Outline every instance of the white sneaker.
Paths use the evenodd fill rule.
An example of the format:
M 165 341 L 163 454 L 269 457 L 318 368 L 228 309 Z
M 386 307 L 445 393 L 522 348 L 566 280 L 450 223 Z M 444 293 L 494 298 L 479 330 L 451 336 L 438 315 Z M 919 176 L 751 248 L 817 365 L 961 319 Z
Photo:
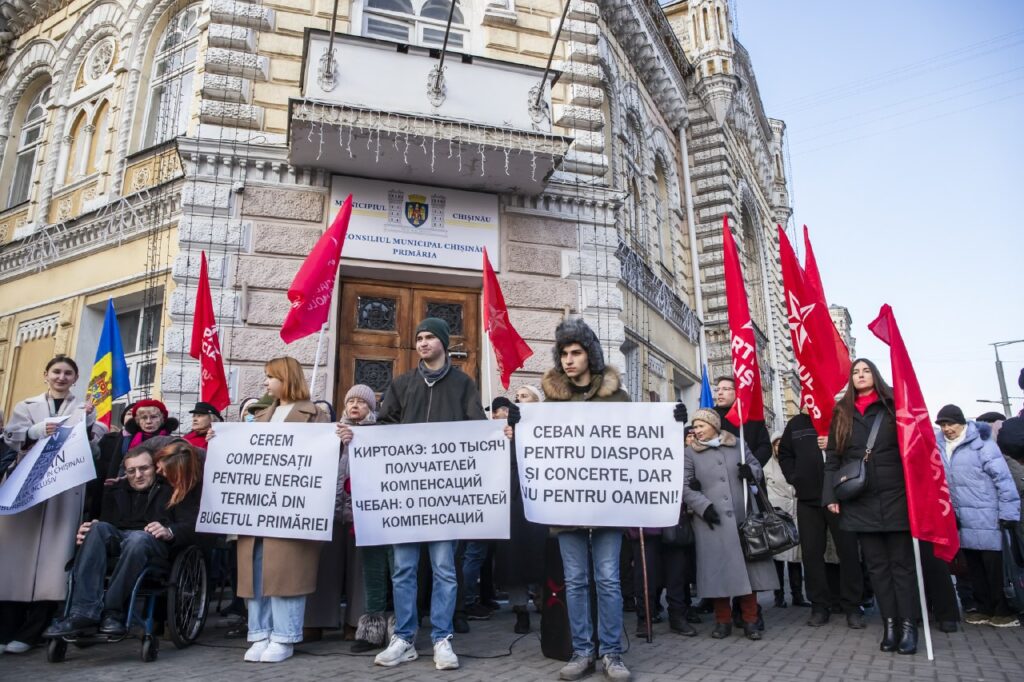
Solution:
M 387 648 L 376 656 L 374 660 L 375 665 L 387 667 L 393 667 L 405 662 L 416 660 L 418 658 L 418 654 L 413 643 L 407 641 L 397 635 L 393 635 Z
M 459 668 L 459 661 L 451 646 L 451 636 L 435 642 L 433 659 L 437 670 L 451 670 Z
M 246 652 L 244 656 L 244 661 L 249 662 L 259 662 L 263 653 L 268 647 L 270 643 L 269 638 L 254 642 Z
M 292 657 L 294 649 L 292 644 L 281 643 L 272 641 L 259 658 L 260 663 L 278 663 Z
M 19 654 L 27 652 L 32 649 L 32 645 L 21 641 L 13 640 L 6 645 L 5 653 L 14 654 Z

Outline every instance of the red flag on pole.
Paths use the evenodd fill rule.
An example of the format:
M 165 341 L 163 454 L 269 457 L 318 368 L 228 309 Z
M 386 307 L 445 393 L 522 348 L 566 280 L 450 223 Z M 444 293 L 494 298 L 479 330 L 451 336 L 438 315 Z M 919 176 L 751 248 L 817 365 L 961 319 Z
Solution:
M 725 417 L 736 426 L 753 421 L 763 421 L 764 415 L 762 387 L 753 327 L 748 305 L 738 253 L 726 216 L 723 220 L 724 265 L 728 315 L 731 339 L 730 345 L 737 400 Z
M 911 533 L 917 539 L 933 543 L 935 556 L 945 561 L 952 561 L 959 548 L 959 539 L 953 507 L 942 461 L 929 415 L 916 374 L 891 308 L 888 304 L 884 304 L 875 320 L 868 325 L 873 334 L 889 346 L 893 378 L 893 387 L 899 447 L 904 471 Z
M 512 373 L 522 367 L 527 359 L 534 353 L 513 327 L 508 316 L 508 312 L 500 286 L 491 264 L 485 246 L 483 256 L 483 282 L 484 326 L 494 350 L 503 388 L 508 389 Z
M 832 335 L 835 329 L 827 309 L 818 299 L 800 265 L 783 228 L 778 226 L 780 257 L 789 327 L 801 385 L 801 406 L 806 409 L 819 435 L 827 436 L 835 403 L 834 350 Z
M 331 225 L 318 241 L 298 271 L 288 291 L 288 298 L 291 303 L 291 308 L 282 326 L 280 336 L 288 344 L 317 331 L 327 322 L 330 312 L 334 285 L 351 215 L 352 197 L 350 193 Z
M 834 395 L 843 391 L 849 380 L 851 365 L 849 350 L 835 326 L 829 314 L 830 332 L 833 342 L 834 351 L 828 366 L 824 366 L 822 379 Z M 804 270 L 805 284 L 822 308 L 827 312 L 828 306 L 816 261 L 809 237 L 807 226 L 804 224 L 805 261 Z
M 200 400 L 209 403 L 219 410 L 223 410 L 230 404 L 230 400 L 221 351 L 209 284 L 207 260 L 204 250 L 201 254 L 201 264 L 199 282 L 195 305 L 190 354 L 192 358 L 200 360 L 201 373 L 200 390 Z

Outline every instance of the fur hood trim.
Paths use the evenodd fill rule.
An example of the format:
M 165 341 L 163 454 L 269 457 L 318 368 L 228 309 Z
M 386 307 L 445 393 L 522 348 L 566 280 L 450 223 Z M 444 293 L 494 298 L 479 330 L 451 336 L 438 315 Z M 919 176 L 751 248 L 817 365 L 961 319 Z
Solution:
M 720 446 L 718 447 L 731 447 L 737 445 L 738 441 L 734 435 L 726 431 L 719 432 Z M 711 446 L 704 444 L 699 441 L 694 441 L 694 444 L 690 448 L 696 452 L 700 453 L 713 448 Z
M 542 387 L 546 400 L 559 401 L 569 401 L 573 394 L 570 380 L 558 367 L 547 370 L 542 379 Z M 620 373 L 613 367 L 607 366 L 602 374 L 592 374 L 591 388 L 587 391 L 587 400 L 595 396 L 599 398 L 606 398 L 617 392 L 621 386 Z

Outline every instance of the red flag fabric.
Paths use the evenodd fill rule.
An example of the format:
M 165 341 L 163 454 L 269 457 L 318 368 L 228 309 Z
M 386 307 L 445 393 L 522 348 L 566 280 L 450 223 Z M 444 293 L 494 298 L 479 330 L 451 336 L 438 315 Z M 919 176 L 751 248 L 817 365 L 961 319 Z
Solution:
M 200 389 L 200 400 L 209 403 L 219 410 L 225 409 L 230 403 L 230 399 L 212 301 L 212 297 L 209 284 L 207 260 L 204 250 L 201 254 L 201 262 L 199 282 L 195 303 L 190 356 L 200 361 L 201 372 Z
M 819 435 L 828 436 L 837 391 L 833 389 L 834 367 L 834 348 L 832 334 L 835 328 L 827 309 L 817 298 L 816 294 L 808 285 L 807 277 L 800 267 L 795 253 L 782 227 L 778 226 L 780 257 L 789 327 L 801 385 L 801 406 L 806 409 Z
M 829 314 L 830 330 L 833 341 L 834 351 L 828 366 L 822 366 L 822 380 L 834 395 L 844 390 L 849 380 L 851 365 L 849 350 L 831 319 Z M 808 228 L 803 225 L 805 250 L 804 278 L 809 291 L 814 293 L 816 302 L 827 312 L 828 306 L 816 261 L 809 237 Z
M 723 220 L 724 269 L 729 323 L 731 339 L 730 345 L 737 400 L 725 417 L 736 426 L 752 421 L 764 420 L 763 394 L 754 333 L 737 249 L 726 216 Z
M 511 374 L 522 367 L 527 359 L 534 353 L 513 327 L 508 316 L 508 312 L 500 286 L 491 264 L 485 247 L 483 255 L 483 282 L 484 326 L 494 350 L 502 385 L 505 389 L 509 388 Z
M 331 225 L 318 241 L 298 271 L 287 293 L 291 306 L 281 329 L 280 336 L 287 344 L 320 330 L 329 318 L 334 285 L 351 215 L 353 195 L 349 194 Z
M 935 556 L 945 561 L 952 561 L 959 548 L 959 536 L 944 467 L 929 415 L 918 380 L 892 310 L 886 303 L 881 308 L 878 317 L 868 325 L 873 334 L 889 346 L 893 378 L 893 387 L 899 445 L 905 477 L 910 525 L 913 537 L 933 543 Z

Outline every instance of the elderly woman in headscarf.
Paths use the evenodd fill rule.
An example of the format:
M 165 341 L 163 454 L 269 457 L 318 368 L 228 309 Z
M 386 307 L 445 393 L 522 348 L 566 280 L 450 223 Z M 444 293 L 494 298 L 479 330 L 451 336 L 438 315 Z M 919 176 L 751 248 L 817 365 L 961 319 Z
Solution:
M 709 409 L 699 409 L 693 415 L 694 444 L 685 451 L 684 501 L 693 512 L 697 559 L 697 585 L 700 596 L 713 600 L 716 624 L 711 637 L 718 639 L 727 638 L 732 632 L 731 598 L 738 597 L 745 636 L 752 640 L 761 640 L 761 633 L 757 628 L 757 608 L 756 591 L 775 591 L 779 585 L 772 559 L 746 562 L 740 542 L 738 527 L 746 518 L 744 488 L 749 484 L 764 479 L 759 465 L 748 448 L 742 458 L 737 437 L 721 430 L 721 422 L 717 413 Z

